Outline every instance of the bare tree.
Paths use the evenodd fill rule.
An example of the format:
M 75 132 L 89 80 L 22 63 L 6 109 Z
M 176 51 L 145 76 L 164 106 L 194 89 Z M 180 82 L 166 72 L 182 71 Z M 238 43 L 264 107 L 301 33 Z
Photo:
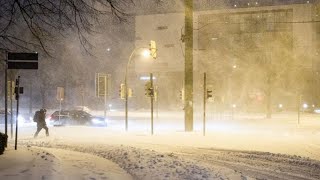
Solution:
M 95 31 L 93 30 L 95 23 L 99 23 L 99 16 L 104 15 L 111 15 L 122 22 L 127 14 L 122 10 L 134 2 L 131 0 L 2 0 L 0 3 L 0 50 L 20 50 L 41 49 L 50 55 L 50 46 L 48 42 L 54 41 L 57 37 L 65 35 L 65 32 L 75 31 L 76 32 L 81 43 L 86 50 L 90 49 L 90 44 L 85 36 Z

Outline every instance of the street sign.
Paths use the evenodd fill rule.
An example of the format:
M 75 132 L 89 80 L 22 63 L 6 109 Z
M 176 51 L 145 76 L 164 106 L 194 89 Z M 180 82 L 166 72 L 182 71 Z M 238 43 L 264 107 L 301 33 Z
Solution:
M 95 88 L 96 96 L 99 97 L 103 97 L 108 96 L 110 95 L 111 83 L 111 76 L 110 74 L 100 73 L 96 73 L 95 80 Z
M 60 101 L 64 100 L 64 88 L 62 87 L 57 87 L 57 94 L 56 99 Z
M 38 53 L 8 53 L 8 69 L 38 69 Z

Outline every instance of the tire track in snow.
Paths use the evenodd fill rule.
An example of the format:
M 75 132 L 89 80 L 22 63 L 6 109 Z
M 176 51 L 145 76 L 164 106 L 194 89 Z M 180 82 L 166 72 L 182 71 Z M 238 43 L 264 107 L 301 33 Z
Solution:
M 228 150 L 214 149 L 196 148 L 198 149 L 181 150 L 177 153 L 184 157 L 204 162 L 205 162 L 209 165 L 218 165 L 224 167 L 228 167 L 247 175 L 259 179 L 284 179 L 293 180 L 308 179 L 315 180 L 320 179 L 320 162 L 308 158 L 304 158 L 297 156 L 291 156 L 287 155 L 277 154 L 258 152 L 252 152 Z

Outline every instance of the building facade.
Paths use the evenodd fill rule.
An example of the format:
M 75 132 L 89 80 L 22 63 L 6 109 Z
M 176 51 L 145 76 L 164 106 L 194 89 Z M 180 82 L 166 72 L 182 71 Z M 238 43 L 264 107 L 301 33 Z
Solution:
M 286 104 L 293 107 L 294 97 L 296 93 L 304 95 L 303 100 L 311 104 L 316 104 L 319 98 L 317 90 L 319 85 L 318 79 L 319 61 L 319 32 L 320 27 L 319 18 L 320 14 L 318 2 L 305 1 L 300 4 L 284 4 L 278 3 L 274 4 L 265 2 L 262 4 L 249 1 L 245 3 L 231 3 L 231 5 L 211 10 L 198 10 L 208 6 L 198 4 L 198 9 L 194 13 L 194 99 L 196 104 L 201 102 L 202 88 L 202 76 L 205 71 L 208 75 L 208 83 L 218 100 L 227 106 L 238 104 L 243 107 L 258 106 L 264 107 L 266 100 L 272 96 L 273 104 Z M 167 13 L 167 14 L 136 15 L 136 38 L 135 47 L 147 46 L 149 40 L 156 40 L 158 50 L 158 57 L 155 61 L 141 62 L 138 57 L 134 64 L 134 68 L 138 77 L 147 75 L 151 72 L 157 75 L 160 92 L 160 101 L 165 106 L 181 107 L 182 104 L 178 92 L 183 88 L 184 66 L 184 45 L 183 41 L 184 25 L 184 13 Z

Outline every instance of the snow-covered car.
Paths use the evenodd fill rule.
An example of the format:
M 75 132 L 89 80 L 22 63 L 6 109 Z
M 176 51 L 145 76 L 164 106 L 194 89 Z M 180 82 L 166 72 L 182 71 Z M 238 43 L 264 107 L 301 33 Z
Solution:
M 92 115 L 84 111 L 80 110 L 64 110 L 60 111 L 56 111 L 48 118 L 50 123 L 55 126 L 75 125 L 80 125 L 99 126 L 107 126 L 107 122 L 106 121 L 103 117 L 95 116 Z

